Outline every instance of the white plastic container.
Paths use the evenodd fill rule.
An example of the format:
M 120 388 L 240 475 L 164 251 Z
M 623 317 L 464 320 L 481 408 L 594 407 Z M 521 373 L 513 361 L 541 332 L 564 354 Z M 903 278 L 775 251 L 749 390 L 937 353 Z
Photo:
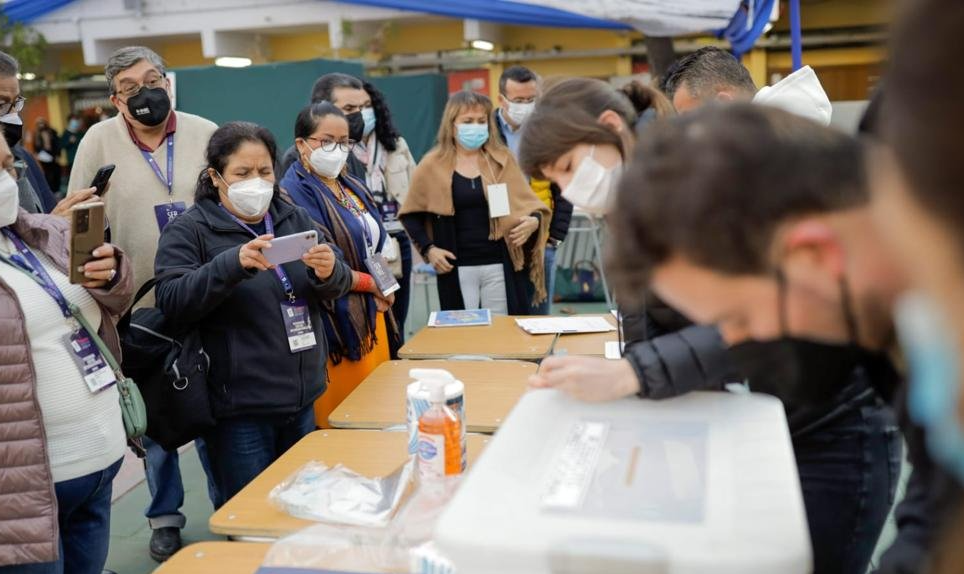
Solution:
M 581 404 L 553 390 L 527 393 L 473 466 L 436 528 L 436 542 L 441 552 L 453 561 L 459 574 L 506 573 L 707 574 L 805 574 L 811 572 L 811 548 L 803 501 L 783 405 L 772 396 L 701 392 L 662 402 L 631 399 L 605 404 Z
M 440 380 L 444 383 L 446 404 L 459 418 L 461 423 L 462 463 L 462 470 L 466 470 L 467 458 L 465 422 L 464 384 L 447 371 L 436 369 L 411 369 L 408 375 L 416 381 L 407 386 L 407 427 L 409 435 L 409 454 L 415 456 L 417 452 L 418 438 L 418 421 L 422 414 L 431 407 L 429 383 Z

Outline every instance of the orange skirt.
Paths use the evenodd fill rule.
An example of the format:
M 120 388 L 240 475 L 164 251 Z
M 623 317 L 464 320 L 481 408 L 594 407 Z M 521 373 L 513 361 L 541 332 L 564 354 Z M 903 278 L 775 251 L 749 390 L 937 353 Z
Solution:
M 316 425 L 321 428 L 331 428 L 328 421 L 330 415 L 376 367 L 390 358 L 390 352 L 386 324 L 384 314 L 378 314 L 376 329 L 377 342 L 374 349 L 358 361 L 343 360 L 339 365 L 335 365 L 329 360 L 327 365 L 328 375 L 328 386 L 326 392 L 315 402 L 314 407 L 316 419 Z

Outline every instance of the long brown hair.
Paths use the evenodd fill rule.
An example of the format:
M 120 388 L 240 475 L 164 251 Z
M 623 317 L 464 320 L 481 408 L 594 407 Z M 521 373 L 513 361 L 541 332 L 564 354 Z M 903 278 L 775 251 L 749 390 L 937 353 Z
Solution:
M 481 108 L 485 111 L 488 121 L 489 139 L 481 148 L 485 152 L 492 150 L 504 150 L 505 146 L 498 134 L 498 129 L 495 123 L 492 102 L 487 96 L 469 91 L 460 91 L 450 96 L 446 105 L 439 128 L 437 136 L 437 149 L 442 160 L 447 161 L 455 161 L 457 150 L 455 120 L 464 111 L 475 108 Z
M 650 109 L 654 109 L 657 117 L 664 117 L 674 113 L 670 102 L 656 90 L 635 82 L 621 90 L 601 80 L 586 78 L 571 78 L 553 83 L 538 102 L 523 131 L 520 146 L 520 165 L 525 173 L 545 180 L 542 168 L 553 164 L 563 155 L 579 144 L 614 145 L 626 161 L 633 139 L 633 129 L 640 115 Z M 607 110 L 617 113 L 627 127 L 623 135 L 600 123 L 598 117 Z

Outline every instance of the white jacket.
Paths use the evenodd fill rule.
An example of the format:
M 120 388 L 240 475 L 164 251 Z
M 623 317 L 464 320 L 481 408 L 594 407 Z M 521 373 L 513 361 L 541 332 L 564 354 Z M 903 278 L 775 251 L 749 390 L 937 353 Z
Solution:
M 832 105 L 815 72 L 810 66 L 805 66 L 785 78 L 773 86 L 763 87 L 753 99 L 754 103 L 776 107 L 825 125 L 830 125 L 832 113 Z

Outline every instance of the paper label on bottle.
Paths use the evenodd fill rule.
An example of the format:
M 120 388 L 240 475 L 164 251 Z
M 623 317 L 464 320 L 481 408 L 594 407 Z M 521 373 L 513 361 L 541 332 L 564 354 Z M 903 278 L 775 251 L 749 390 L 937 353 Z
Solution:
M 419 432 L 418 450 L 418 462 L 419 476 L 423 481 L 442 480 L 445 476 L 445 440 L 444 436 Z

